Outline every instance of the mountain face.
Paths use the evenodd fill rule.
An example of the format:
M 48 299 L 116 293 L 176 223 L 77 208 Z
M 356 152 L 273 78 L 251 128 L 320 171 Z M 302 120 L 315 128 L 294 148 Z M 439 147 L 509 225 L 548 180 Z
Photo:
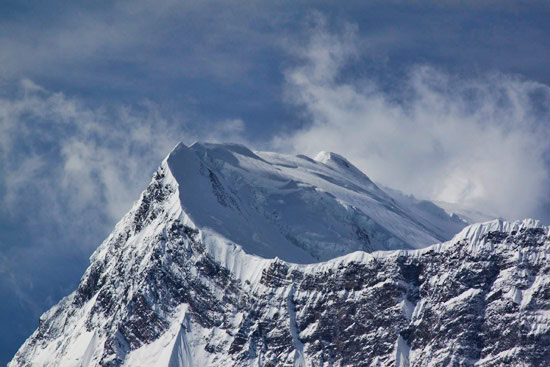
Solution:
M 550 363 L 550 228 L 532 220 L 511 223 L 499 220 L 468 226 L 447 242 L 425 247 L 445 235 L 455 220 L 458 230 L 465 225 L 454 218 L 434 215 L 440 212 L 430 206 L 422 213 L 400 205 L 346 160 L 332 153 L 321 153 L 315 159 L 254 152 L 241 146 L 196 144 L 190 147 L 179 145 L 162 164 L 139 200 L 92 256 L 91 263 L 77 289 L 41 317 L 38 328 L 17 353 L 9 366 L 460 366 L 542 366 Z
M 326 260 L 358 250 L 366 251 L 419 248 L 449 239 L 467 224 L 463 221 L 447 214 L 439 217 L 429 210 L 420 210 L 420 215 L 400 205 L 343 157 L 333 153 L 321 152 L 313 160 L 305 156 L 291 156 L 272 153 L 253 152 L 240 145 L 195 144 L 189 148 L 181 144 L 172 152 L 164 164 L 179 189 L 179 204 L 184 214 L 208 239 L 236 244 L 248 253 L 267 258 L 279 257 L 284 260 L 299 263 L 312 263 Z

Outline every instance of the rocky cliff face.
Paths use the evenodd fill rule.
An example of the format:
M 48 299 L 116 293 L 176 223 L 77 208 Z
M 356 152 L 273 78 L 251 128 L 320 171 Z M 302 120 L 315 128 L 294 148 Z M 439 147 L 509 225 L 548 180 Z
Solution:
M 164 163 L 141 198 L 94 254 L 78 289 L 41 317 L 39 327 L 16 354 L 9 366 L 397 366 L 550 366 L 550 229 L 533 220 L 511 223 L 496 221 L 467 227 L 450 241 L 418 250 L 379 252 L 356 252 L 321 263 L 300 264 L 250 255 L 240 246 L 197 225 L 181 206 L 182 179 L 177 180 L 169 163 Z M 203 177 L 218 189 L 219 200 L 237 208 L 240 203 L 226 192 L 221 178 L 211 179 L 213 172 L 203 167 Z

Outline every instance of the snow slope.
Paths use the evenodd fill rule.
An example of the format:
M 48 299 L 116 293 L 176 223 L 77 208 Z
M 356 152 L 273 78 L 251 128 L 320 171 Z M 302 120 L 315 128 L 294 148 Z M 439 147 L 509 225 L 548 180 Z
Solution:
M 447 215 L 436 218 L 422 215 L 433 209 L 412 211 L 400 205 L 343 157 L 333 153 L 322 152 L 313 159 L 303 156 L 293 156 L 263 152 L 253 152 L 241 145 L 196 143 L 189 147 L 179 144 L 166 160 L 166 164 L 180 188 L 180 202 L 183 210 L 197 227 L 217 238 L 222 237 L 227 241 L 242 246 L 246 252 L 268 258 L 276 257 L 298 263 L 309 263 L 325 260 L 357 250 L 367 251 L 422 247 L 448 239 L 467 224 Z

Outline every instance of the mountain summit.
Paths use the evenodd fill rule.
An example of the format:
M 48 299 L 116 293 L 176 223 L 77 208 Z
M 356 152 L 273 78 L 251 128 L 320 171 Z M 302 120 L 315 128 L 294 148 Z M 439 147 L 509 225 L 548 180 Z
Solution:
M 311 263 L 326 260 L 358 250 L 366 251 L 420 248 L 449 238 L 467 224 L 450 216 L 428 220 L 401 206 L 347 160 L 336 153 L 319 153 L 314 160 L 302 155 L 294 156 L 263 152 L 254 152 L 241 145 L 196 143 L 188 147 L 180 143 L 163 163 L 162 167 L 171 177 L 171 185 L 179 187 L 179 204 L 184 214 L 193 226 L 201 229 L 208 238 L 241 246 L 245 252 L 267 258 L 279 257 L 284 260 L 299 263 Z
M 179 144 L 162 163 L 145 192 L 96 251 L 77 289 L 40 317 L 38 329 L 25 342 L 8 366 L 157 366 L 180 367 L 187 366 L 446 366 L 549 365 L 550 310 L 550 229 L 531 219 L 512 223 L 499 220 L 464 227 L 465 223 L 434 205 L 410 201 L 402 205 L 341 156 L 331 153 L 321 153 L 315 158 L 252 151 L 241 145 L 196 143 L 189 147 Z M 460 232 L 447 242 L 430 245 L 449 235 L 453 227 Z

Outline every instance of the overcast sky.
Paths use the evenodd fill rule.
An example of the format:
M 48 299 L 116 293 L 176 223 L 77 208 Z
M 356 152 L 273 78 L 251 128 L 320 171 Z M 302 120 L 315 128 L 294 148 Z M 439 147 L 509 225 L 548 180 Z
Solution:
M 0 365 L 8 360 L 25 337 L 36 327 L 38 315 L 73 289 L 87 265 L 87 259 L 143 190 L 160 161 L 179 140 L 190 143 L 196 140 L 241 142 L 255 149 L 314 155 L 322 149 L 343 154 L 377 182 L 423 198 L 457 202 L 511 219 L 534 217 L 550 223 L 550 86 L 549 7 L 545 2 L 488 1 L 485 5 L 466 1 L 419 2 L 413 1 L 350 1 L 345 3 L 280 1 L 272 2 L 153 1 L 109 2 L 3 1 L 0 7 L 0 298 L 0 325 L 15 332 L 0 334 Z

